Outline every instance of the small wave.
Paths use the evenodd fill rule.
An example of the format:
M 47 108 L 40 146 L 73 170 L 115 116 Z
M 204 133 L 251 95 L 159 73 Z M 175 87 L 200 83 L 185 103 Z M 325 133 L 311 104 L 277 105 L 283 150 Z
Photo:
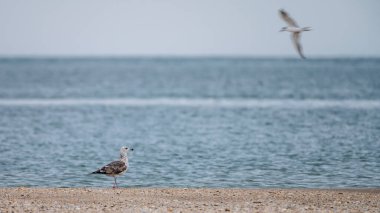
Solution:
M 122 99 L 0 99 L 0 106 L 81 106 L 85 105 L 104 106 L 128 106 L 135 107 L 158 106 L 190 107 L 239 108 L 352 108 L 365 109 L 380 108 L 380 100 L 329 100 L 307 99 L 303 100 L 287 99 L 202 99 L 180 98 L 124 98 Z

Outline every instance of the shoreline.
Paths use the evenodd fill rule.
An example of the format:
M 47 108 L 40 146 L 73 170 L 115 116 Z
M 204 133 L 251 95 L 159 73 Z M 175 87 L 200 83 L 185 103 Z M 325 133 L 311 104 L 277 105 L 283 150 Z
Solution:
M 345 189 L 269 189 L 205 188 L 120 188 L 116 189 L 108 188 L 32 188 L 17 187 L 13 188 L 0 188 L 0 212 L 75 212 L 93 212 L 97 211 L 116 212 L 353 212 L 378 212 L 380 208 L 380 188 L 356 189 L 351 188 Z

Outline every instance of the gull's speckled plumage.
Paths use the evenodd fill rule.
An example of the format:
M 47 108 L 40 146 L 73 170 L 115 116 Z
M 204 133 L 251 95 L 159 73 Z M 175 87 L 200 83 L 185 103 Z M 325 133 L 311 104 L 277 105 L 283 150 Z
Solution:
M 91 173 L 94 174 L 103 174 L 105 175 L 114 177 L 114 187 L 117 187 L 116 177 L 123 174 L 128 170 L 128 166 L 129 166 L 127 153 L 128 153 L 129 148 L 128 148 L 124 146 L 120 148 L 120 159 L 116 161 L 114 161 L 108 164 L 93 172 Z M 133 149 L 130 150 L 133 151 Z

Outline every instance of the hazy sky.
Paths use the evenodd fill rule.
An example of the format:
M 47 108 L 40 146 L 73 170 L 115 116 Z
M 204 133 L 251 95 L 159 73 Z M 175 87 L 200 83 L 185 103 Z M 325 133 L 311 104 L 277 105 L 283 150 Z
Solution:
M 257 56 L 297 56 L 288 33 L 277 31 L 286 24 L 279 18 L 278 9 L 285 8 L 300 26 L 311 26 L 315 30 L 302 34 L 305 56 L 380 56 L 380 0 L 321 0 L 317 1 L 297 0 L 135 0 L 0 0 L 0 55 L 192 55 L 234 55 Z

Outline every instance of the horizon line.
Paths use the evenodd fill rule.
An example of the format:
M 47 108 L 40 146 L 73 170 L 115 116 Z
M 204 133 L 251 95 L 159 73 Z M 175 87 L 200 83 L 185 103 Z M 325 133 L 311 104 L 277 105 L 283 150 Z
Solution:
M 380 59 L 380 56 L 339 56 L 329 57 L 325 56 L 311 57 L 304 59 L 298 57 L 286 56 L 258 56 L 238 55 L 240 56 L 232 55 L 171 55 L 64 55 L 30 56 L 27 55 L 23 56 L 20 55 L 16 56 L 10 56 L 0 55 L 0 60 L 7 60 L 28 59 L 32 60 L 55 59 L 63 59 L 61 60 L 70 59 L 248 59 L 271 60 L 296 60 L 305 61 L 322 60 L 357 59 L 365 59 L 376 60 Z
M 25 58 L 35 59 L 44 58 L 236 58 L 269 59 L 300 59 L 298 55 L 286 54 L 288 55 L 273 55 L 243 54 L 0 54 L 0 59 Z M 365 58 L 374 59 L 379 59 L 380 55 L 359 55 L 341 54 L 325 55 L 317 54 L 315 55 L 308 55 L 307 59 L 330 59 L 351 58 L 355 59 L 357 58 L 361 59 Z

